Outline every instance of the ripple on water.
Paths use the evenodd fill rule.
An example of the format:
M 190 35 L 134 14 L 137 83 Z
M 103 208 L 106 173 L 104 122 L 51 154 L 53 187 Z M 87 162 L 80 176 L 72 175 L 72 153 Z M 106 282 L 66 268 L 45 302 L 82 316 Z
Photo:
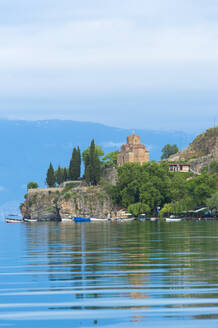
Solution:
M 132 222 L 127 224 L 85 224 L 71 225 L 55 224 L 18 225 L 12 229 L 7 225 L 1 223 L 0 236 L 0 326 L 25 327 L 62 327 L 156 327 L 193 327 L 218 327 L 218 283 L 217 279 L 218 263 L 218 248 L 215 241 L 218 237 L 218 222 L 207 224 L 186 222 L 179 225 L 174 225 Z

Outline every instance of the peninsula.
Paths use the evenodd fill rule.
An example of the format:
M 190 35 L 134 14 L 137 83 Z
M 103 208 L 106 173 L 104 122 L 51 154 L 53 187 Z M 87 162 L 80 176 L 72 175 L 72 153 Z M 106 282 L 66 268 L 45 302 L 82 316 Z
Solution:
M 140 137 L 133 134 L 127 137 L 127 143 L 121 147 L 121 151 L 104 155 L 102 148 L 96 145 L 93 140 L 88 148 L 80 156 L 80 147 L 74 148 L 68 169 L 59 167 L 55 172 L 51 163 L 48 170 L 46 179 L 48 188 L 39 189 L 33 181 L 29 185 L 28 192 L 25 196 L 25 201 L 20 207 L 24 220 L 44 220 L 48 221 L 57 220 L 70 220 L 76 216 L 104 218 L 112 218 L 119 217 L 128 212 L 135 216 L 145 213 L 149 216 L 157 216 L 160 208 L 160 216 L 183 213 L 201 208 L 206 208 L 215 215 L 218 209 L 217 177 L 218 173 L 218 126 L 198 136 L 186 150 L 180 151 L 159 162 L 149 161 L 149 153 L 146 147 L 140 143 Z M 81 156 L 84 164 L 85 169 L 82 179 L 80 175 L 81 167 Z M 172 169 L 177 167 L 181 170 Z

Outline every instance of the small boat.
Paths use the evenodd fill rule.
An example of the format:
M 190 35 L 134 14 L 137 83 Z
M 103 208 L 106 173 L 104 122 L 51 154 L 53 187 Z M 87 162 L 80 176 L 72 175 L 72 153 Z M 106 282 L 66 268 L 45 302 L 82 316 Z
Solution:
M 153 217 L 149 219 L 151 220 L 149 221 L 153 222 L 158 221 L 158 218 L 157 217 Z
M 70 218 L 63 218 L 62 217 L 61 222 L 72 222 L 72 219 Z
M 178 222 L 182 221 L 182 218 L 166 218 L 165 221 L 168 222 Z
M 134 217 L 129 217 L 127 218 L 123 218 L 124 223 L 125 222 L 128 222 L 136 220 L 136 218 Z
M 24 218 L 24 222 L 39 222 L 35 219 L 28 219 Z
M 93 222 L 106 222 L 111 221 L 107 218 L 103 219 L 105 218 L 90 218 L 90 221 Z
M 150 219 L 146 217 L 146 214 L 141 214 L 140 217 L 139 216 L 137 220 L 140 221 L 145 221 Z
M 73 219 L 75 223 L 90 222 L 91 222 L 91 219 L 90 218 L 78 217 L 74 217 Z
M 19 223 L 23 222 L 19 215 L 15 214 L 9 214 L 11 215 L 7 215 L 9 216 L 5 218 L 6 222 L 9 223 Z
M 5 219 L 7 223 L 20 223 L 23 221 L 20 219 L 15 219 L 7 218 Z

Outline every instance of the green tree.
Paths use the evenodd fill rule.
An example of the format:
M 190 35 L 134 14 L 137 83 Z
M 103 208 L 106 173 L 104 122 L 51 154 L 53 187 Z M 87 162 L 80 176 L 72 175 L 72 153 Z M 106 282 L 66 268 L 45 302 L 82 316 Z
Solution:
M 75 146 L 73 149 L 72 156 L 70 161 L 69 170 L 69 176 L 71 180 L 75 180 L 77 175 L 77 170 L 76 155 L 77 152 Z
M 218 174 L 218 161 L 212 161 L 209 166 L 210 173 L 214 173 Z
M 161 209 L 159 213 L 159 217 L 162 218 L 170 215 L 172 211 L 172 209 L 171 204 L 165 204 L 163 208 Z
M 58 169 L 56 173 L 56 181 L 58 184 L 59 186 L 63 181 L 63 168 L 62 170 L 60 166 L 58 166 Z
M 78 179 L 79 178 L 81 174 L 81 154 L 79 146 L 77 147 L 76 160 L 76 169 L 77 167 L 76 171 L 76 175 Z
M 69 176 L 71 180 L 75 180 L 79 178 L 80 177 L 81 165 L 81 158 L 80 151 L 79 147 L 76 148 L 74 147 L 72 155 L 70 162 L 69 169 Z
M 101 167 L 98 153 L 95 146 L 94 140 L 93 139 L 89 148 L 89 153 L 84 157 L 85 165 L 85 174 L 84 174 L 86 182 L 91 185 L 97 185 L 100 179 L 100 175 Z
M 139 203 L 132 204 L 128 206 L 128 212 L 132 214 L 136 217 L 137 217 L 141 214 L 145 214 L 149 215 L 150 213 L 150 209 L 148 205 L 146 204 L 145 204 L 138 202 Z
M 68 173 L 66 168 L 64 168 L 63 173 L 63 182 L 67 181 L 68 177 Z
M 188 181 L 187 182 L 187 191 L 188 195 L 192 198 L 194 208 L 195 207 L 200 206 L 204 206 L 206 203 L 207 198 L 209 198 L 216 190 L 216 175 L 206 174 L 208 173 L 204 173 Z
M 102 146 L 96 145 L 95 146 L 95 151 L 98 157 L 99 158 L 103 156 L 104 156 L 104 152 L 102 148 Z M 84 163 L 85 164 L 87 156 L 89 156 L 90 149 L 90 145 L 89 147 L 85 149 L 82 153 L 82 159 Z
M 168 144 L 164 146 L 161 151 L 162 151 L 162 155 L 161 158 L 162 160 L 167 159 L 172 155 L 178 152 L 179 150 L 176 144 L 172 145 Z
M 216 193 L 213 193 L 211 197 L 207 199 L 206 203 L 209 208 L 212 209 L 216 209 L 218 212 L 218 191 L 214 192 Z
M 56 179 L 54 169 L 52 163 L 50 163 L 50 165 L 47 171 L 46 180 L 46 184 L 47 182 L 48 187 L 55 187 L 55 183 Z
M 38 184 L 35 182 L 29 182 L 27 186 L 28 191 L 30 189 L 37 189 L 38 188 Z
M 111 152 L 105 155 L 102 160 L 104 161 L 105 165 L 109 166 L 116 165 L 117 163 L 117 157 L 119 152 L 117 151 L 113 152 Z

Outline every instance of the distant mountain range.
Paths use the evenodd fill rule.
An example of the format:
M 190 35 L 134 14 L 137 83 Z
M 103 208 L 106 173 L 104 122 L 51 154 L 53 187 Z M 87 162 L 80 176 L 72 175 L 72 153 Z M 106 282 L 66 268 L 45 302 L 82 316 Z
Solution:
M 10 204 L 15 204 L 23 201 L 23 196 L 26 192 L 26 186 L 29 181 L 36 181 L 42 188 L 45 184 L 45 176 L 50 160 L 56 168 L 59 164 L 62 166 L 68 166 L 73 147 L 79 145 L 82 151 L 89 145 L 92 138 L 94 138 L 96 144 L 101 145 L 106 153 L 115 150 L 119 150 L 121 144 L 126 142 L 126 137 L 134 131 L 127 129 L 116 128 L 94 123 L 56 120 L 42 121 L 22 121 L 0 120 L 0 147 L 1 151 L 0 164 L 0 216 L 2 211 L 7 212 L 6 202 L 10 208 Z M 186 147 L 193 139 L 195 135 L 182 132 L 171 132 L 147 130 L 135 130 L 135 133 L 141 136 L 141 142 L 147 146 L 150 151 L 150 160 L 159 160 L 163 146 L 168 143 L 173 144 L 177 144 L 180 149 Z

